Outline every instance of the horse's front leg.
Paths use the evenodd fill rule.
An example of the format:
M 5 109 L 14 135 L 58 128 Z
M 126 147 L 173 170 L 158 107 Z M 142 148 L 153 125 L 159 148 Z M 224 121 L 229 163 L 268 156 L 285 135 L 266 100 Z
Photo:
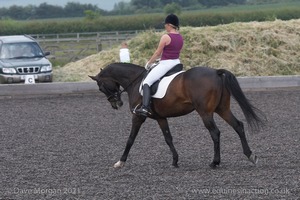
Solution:
M 159 118 L 161 119 L 157 119 L 157 121 L 162 131 L 166 142 L 170 148 L 171 151 L 173 155 L 173 165 L 174 167 L 178 167 L 178 154 L 173 144 L 173 142 L 172 135 L 171 135 L 167 119 L 163 118 Z
M 128 156 L 130 150 L 140 129 L 141 125 L 143 124 L 146 119 L 145 117 L 141 117 L 139 116 L 133 115 L 132 119 L 132 123 L 131 132 L 129 137 L 127 141 L 127 143 L 123 154 L 118 162 L 114 164 L 114 168 L 122 168 L 124 166 Z

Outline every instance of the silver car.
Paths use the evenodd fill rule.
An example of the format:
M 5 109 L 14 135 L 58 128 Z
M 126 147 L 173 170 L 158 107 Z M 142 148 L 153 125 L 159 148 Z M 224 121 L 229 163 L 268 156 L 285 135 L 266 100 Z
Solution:
M 45 57 L 51 53 L 49 52 L 44 52 L 36 41 L 32 37 L 25 35 L 18 35 L 16 36 L 0 36 L 0 83 L 17 83 L 24 82 L 28 76 L 35 78 L 35 82 L 52 82 L 52 65 L 50 61 Z

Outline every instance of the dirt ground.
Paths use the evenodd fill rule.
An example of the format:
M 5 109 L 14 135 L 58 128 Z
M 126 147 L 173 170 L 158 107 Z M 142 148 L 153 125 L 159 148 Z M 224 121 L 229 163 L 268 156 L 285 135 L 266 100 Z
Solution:
M 268 119 L 266 126 L 259 132 L 250 134 L 247 128 L 247 136 L 251 149 L 260 157 L 257 166 L 249 162 L 243 154 L 240 141 L 236 133 L 222 120 L 216 115 L 216 122 L 221 131 L 221 165 L 216 169 L 210 169 L 208 165 L 212 161 L 213 153 L 213 143 L 199 116 L 194 112 L 188 115 L 170 119 L 169 123 L 173 137 L 175 146 L 179 154 L 179 168 L 172 167 L 172 157 L 156 122 L 152 120 L 147 120 L 141 130 L 131 150 L 125 167 L 117 170 L 113 168 L 113 164 L 118 161 L 123 152 L 129 133 L 131 125 L 131 115 L 129 111 L 126 94 L 123 95 L 124 105 L 120 110 L 113 110 L 103 95 L 99 93 L 95 94 L 32 97 L 4 98 L 0 99 L 1 110 L 0 129 L 1 138 L 0 143 L 0 199 L 34 200 L 39 199 L 78 199 L 82 200 L 127 199 L 249 199 L 299 199 L 300 193 L 300 161 L 299 157 L 300 135 L 300 88 L 294 90 L 248 91 L 246 95 L 256 107 L 260 108 L 266 115 Z M 242 112 L 233 100 L 232 109 L 237 118 L 245 122 Z

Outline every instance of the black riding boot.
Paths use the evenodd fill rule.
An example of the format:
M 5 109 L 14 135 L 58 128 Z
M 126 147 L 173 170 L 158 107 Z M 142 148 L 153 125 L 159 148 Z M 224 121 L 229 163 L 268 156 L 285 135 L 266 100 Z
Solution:
M 146 85 L 143 85 L 143 102 L 142 100 L 143 105 L 139 108 L 135 110 L 136 114 L 141 115 L 147 117 L 149 115 L 151 115 L 149 104 L 150 104 L 151 95 L 150 88 L 148 84 L 144 84 Z

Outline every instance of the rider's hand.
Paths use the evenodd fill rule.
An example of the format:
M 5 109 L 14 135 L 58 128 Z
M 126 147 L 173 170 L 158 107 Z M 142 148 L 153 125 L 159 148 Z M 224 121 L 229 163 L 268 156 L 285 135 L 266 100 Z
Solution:
M 153 64 L 149 64 L 149 62 L 147 62 L 145 66 L 146 71 L 147 70 L 150 70 L 151 69 Z
M 152 69 L 158 65 L 160 60 L 158 58 L 157 61 L 156 59 L 154 63 L 149 63 L 149 61 L 147 62 L 145 66 L 146 70 L 148 70 L 148 71 Z

